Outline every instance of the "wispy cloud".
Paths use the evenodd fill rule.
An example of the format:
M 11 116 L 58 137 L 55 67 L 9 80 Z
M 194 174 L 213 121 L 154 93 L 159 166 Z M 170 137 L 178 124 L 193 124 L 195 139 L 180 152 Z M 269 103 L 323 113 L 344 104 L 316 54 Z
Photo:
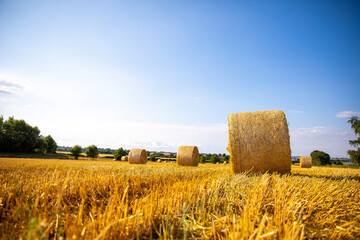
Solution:
M 1 85 L 0 88 L 0 94 L 11 94 L 11 92 L 10 91 L 1 89 Z
M 22 90 L 24 90 L 24 87 L 18 83 L 17 83 L 16 79 L 18 79 L 18 77 L 13 75 L 4 74 L 0 74 L 0 94 L 15 94 Z
M 292 150 L 292 155 L 308 155 L 314 150 L 320 150 L 329 153 L 331 157 L 347 157 L 346 149 L 351 149 L 347 141 L 353 138 L 352 132 L 344 129 L 333 129 L 328 127 L 320 126 L 316 126 L 309 128 L 299 128 L 290 130 L 290 138 Z
M 291 130 L 290 133 L 291 137 L 295 137 L 295 138 L 304 136 L 311 137 L 317 135 L 321 135 L 328 134 L 331 132 L 330 129 L 327 128 L 322 126 L 314 126 L 316 127 L 308 128 L 299 128 Z
M 94 126 L 99 124 L 95 121 L 85 121 L 72 119 L 71 121 L 63 119 L 62 123 L 48 121 L 38 124 L 44 132 L 44 134 L 50 133 L 58 139 L 58 144 L 71 146 L 75 144 L 81 144 L 85 146 L 93 144 L 103 147 L 109 147 L 113 148 L 124 147 L 128 149 L 135 148 L 144 148 L 148 150 L 165 151 L 169 151 L 176 152 L 178 147 L 182 145 L 194 145 L 198 146 L 200 152 L 212 152 L 221 153 L 226 152 L 226 146 L 228 141 L 227 128 L 227 124 L 216 124 L 195 126 L 168 124 L 161 124 L 141 122 L 118 122 L 108 121 L 95 129 Z M 58 126 L 55 130 L 53 126 L 55 124 Z M 104 146 L 104 142 L 109 145 Z
M 360 115 L 360 112 L 348 111 L 343 111 L 338 113 L 337 112 L 336 117 L 343 118 L 348 118 L 354 116 Z
M 295 138 L 302 137 L 308 137 L 325 136 L 335 136 L 348 135 L 352 133 L 350 132 L 345 130 L 341 131 L 332 129 L 327 127 L 321 126 L 315 126 L 317 127 L 307 128 L 299 128 L 291 130 L 290 129 L 290 133 L 291 137 Z

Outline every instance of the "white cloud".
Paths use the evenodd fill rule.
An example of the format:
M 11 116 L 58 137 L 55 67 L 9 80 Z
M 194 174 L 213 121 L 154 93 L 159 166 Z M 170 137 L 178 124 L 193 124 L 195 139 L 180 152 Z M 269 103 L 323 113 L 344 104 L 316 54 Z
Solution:
M 227 124 L 217 124 L 197 126 L 178 125 L 168 124 L 161 124 L 138 122 L 114 122 L 110 121 L 99 123 L 100 122 L 78 119 L 77 123 L 75 119 L 69 120 L 63 119 L 55 122 L 45 121 L 37 125 L 41 130 L 43 135 L 51 134 L 57 141 L 59 145 L 71 146 L 77 144 L 84 146 L 94 144 L 100 147 L 107 147 L 114 148 L 123 147 L 127 149 L 136 148 L 144 148 L 150 151 L 154 150 L 159 151 L 169 151 L 176 152 L 178 147 L 182 145 L 194 145 L 198 146 L 200 152 L 225 153 L 228 141 Z
M 4 80 L 0 79 L 0 93 L 7 94 L 14 94 L 18 92 L 18 91 L 22 89 L 22 87 L 20 85 L 7 80 Z
M 343 130 L 338 130 L 322 126 L 317 126 L 310 128 L 299 128 L 290 130 L 290 138 L 292 150 L 293 150 L 292 155 L 308 155 L 314 150 L 320 150 L 329 153 L 331 157 L 347 157 L 346 151 L 352 147 L 348 145 L 348 140 L 353 139 L 353 132 L 342 129 Z
M 343 118 L 349 118 L 353 116 L 360 115 L 360 112 L 348 111 L 343 111 L 338 113 L 337 112 L 336 117 Z
M 330 129 L 327 128 L 322 126 L 315 126 L 317 127 L 307 128 L 300 128 L 294 129 L 290 131 L 290 135 L 295 138 L 304 136 L 311 137 L 317 135 L 321 135 L 328 134 L 330 133 Z
M 26 89 L 25 88 L 25 87 L 20 84 L 18 81 L 22 79 L 15 75 L 9 74 L 0 73 L 0 94 L 17 94 Z

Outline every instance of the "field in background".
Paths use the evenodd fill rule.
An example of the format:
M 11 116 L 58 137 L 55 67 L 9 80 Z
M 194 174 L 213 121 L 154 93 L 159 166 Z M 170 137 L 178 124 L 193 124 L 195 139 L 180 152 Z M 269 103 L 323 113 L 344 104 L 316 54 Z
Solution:
M 250 175 L 241 174 L 235 175 L 231 173 L 230 165 L 200 164 L 198 168 L 180 167 L 172 163 L 155 163 L 151 162 L 146 165 L 130 165 L 126 162 L 57 160 L 0 158 L 0 239 L 22 238 L 27 239 L 46 238 L 57 239 L 114 239 L 139 238 L 145 239 L 158 238 L 170 239 L 189 238 L 280 239 L 342 238 L 353 239 L 360 238 L 360 169 L 322 168 L 301 169 L 293 166 L 291 175 L 268 174 Z

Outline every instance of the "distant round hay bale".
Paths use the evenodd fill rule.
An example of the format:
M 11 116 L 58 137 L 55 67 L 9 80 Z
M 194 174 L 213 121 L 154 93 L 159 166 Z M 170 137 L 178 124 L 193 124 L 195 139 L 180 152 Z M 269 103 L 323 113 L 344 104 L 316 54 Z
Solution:
M 128 162 L 131 164 L 146 164 L 147 162 L 147 153 L 145 149 L 131 149 L 131 150 L 128 156 Z
M 300 167 L 303 168 L 311 168 L 312 166 L 312 157 L 310 156 L 300 156 Z
M 229 128 L 229 144 L 227 149 L 230 154 L 230 160 L 234 174 L 248 171 L 255 172 L 270 172 L 289 173 L 291 170 L 291 159 L 290 140 L 287 122 L 285 115 L 282 111 L 276 110 L 274 111 L 268 111 L 246 112 L 230 114 L 228 118 Z
M 122 156 L 121 159 L 121 161 L 128 161 L 128 156 Z
M 183 166 L 198 166 L 199 162 L 199 152 L 197 146 L 180 146 L 178 149 L 176 160 L 177 164 Z

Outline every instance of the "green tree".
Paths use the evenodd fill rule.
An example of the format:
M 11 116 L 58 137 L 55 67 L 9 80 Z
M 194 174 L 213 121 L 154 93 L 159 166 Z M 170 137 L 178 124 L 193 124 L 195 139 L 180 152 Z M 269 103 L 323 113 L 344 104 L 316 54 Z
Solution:
M 360 121 L 359 117 L 355 116 L 352 116 L 347 122 L 351 124 L 351 128 L 354 130 L 355 134 L 355 136 L 358 136 L 358 138 L 354 140 L 349 140 L 349 144 L 354 147 L 358 147 L 357 150 L 348 150 L 347 152 L 351 159 L 353 163 L 360 165 L 360 125 Z
M 43 146 L 45 151 L 43 152 L 48 153 L 56 153 L 57 148 L 57 144 L 53 138 L 52 139 L 51 135 L 49 135 L 44 138 L 43 139 L 44 144 Z
M 113 154 L 115 159 L 119 161 L 122 159 L 120 158 L 127 155 L 126 151 L 122 148 L 120 148 L 113 153 L 115 154 Z
M 85 151 L 85 152 L 87 156 L 88 157 L 93 158 L 93 159 L 98 157 L 99 153 L 98 149 L 95 145 L 91 145 L 87 147 Z
M 343 165 L 343 164 L 340 160 L 336 160 L 332 162 L 334 163 L 332 164 L 339 165 Z
M 316 150 L 315 150 L 311 153 L 312 161 L 313 165 L 330 165 L 331 163 L 329 154 L 326 153 L 322 151 Z
M 70 150 L 71 154 L 76 158 L 74 159 L 78 159 L 78 158 L 81 154 L 82 153 L 82 149 L 81 146 L 77 145 L 76 145 Z
M 40 131 L 37 127 L 33 127 L 28 124 L 23 120 L 18 120 L 13 117 L 9 117 L 5 122 L 2 115 L 0 118 L 0 152 L 23 152 L 21 153 L 34 152 L 38 148 L 42 146 L 43 141 L 40 135 Z
M 2 114 L 0 117 L 0 152 L 1 152 L 3 147 L 4 147 L 5 140 L 4 125 L 4 120 Z
M 204 164 L 205 162 L 206 164 L 206 159 L 204 155 L 201 155 L 199 161 L 199 162 Z
M 225 157 L 224 155 L 224 162 L 229 163 L 230 156 L 226 155 Z
M 220 158 L 215 154 L 214 155 L 210 157 L 210 162 L 215 164 L 216 163 L 220 162 Z
M 156 161 L 156 156 L 153 154 L 151 154 L 149 158 L 149 160 L 153 162 Z

